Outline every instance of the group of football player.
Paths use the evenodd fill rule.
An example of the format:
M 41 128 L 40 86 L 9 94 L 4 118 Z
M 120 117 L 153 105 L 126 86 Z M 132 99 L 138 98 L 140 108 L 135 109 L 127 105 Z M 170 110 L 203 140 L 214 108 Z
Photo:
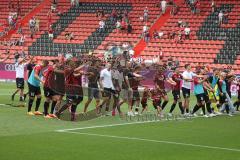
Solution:
M 59 118 L 66 109 L 70 112 L 72 121 L 76 120 L 76 114 L 77 106 L 83 105 L 82 113 L 86 113 L 91 102 L 95 99 L 96 114 L 101 114 L 105 110 L 106 115 L 116 116 L 117 112 L 120 116 L 124 116 L 121 106 L 126 103 L 128 107 L 127 115 L 130 116 L 140 115 L 149 110 L 149 106 L 153 106 L 156 111 L 156 115 L 160 117 L 164 117 L 163 111 L 169 102 L 166 86 L 167 83 L 171 88 L 173 99 L 168 114 L 168 116 L 172 116 L 177 103 L 181 114 L 185 116 L 196 116 L 196 113 L 200 108 L 204 117 L 211 117 L 225 113 L 232 116 L 235 111 L 239 109 L 240 101 L 240 89 L 238 89 L 238 98 L 233 104 L 231 98 L 231 91 L 230 87 L 234 82 L 239 88 L 240 82 L 230 68 L 224 69 L 216 69 L 218 68 L 209 69 L 209 67 L 203 66 L 196 67 L 195 72 L 193 72 L 190 64 L 185 64 L 183 73 L 178 66 L 170 67 L 166 64 L 161 62 L 147 66 L 143 62 L 139 63 L 133 60 L 122 59 L 117 57 L 106 60 L 101 60 L 91 55 L 77 58 L 73 58 L 65 59 L 62 57 L 51 61 L 43 60 L 41 65 L 36 63 L 32 57 L 27 64 L 24 58 L 19 58 L 15 64 L 16 70 L 16 75 L 17 91 L 12 95 L 12 101 L 16 93 L 21 89 L 20 101 L 24 101 L 27 95 L 29 95 L 27 115 L 44 115 L 45 118 Z M 143 70 L 149 70 L 150 68 L 155 71 L 153 73 L 152 85 L 148 85 L 140 83 L 146 78 L 142 73 Z M 23 94 L 24 84 L 24 67 L 27 65 L 28 73 L 28 94 Z M 44 100 L 44 109 L 43 113 L 39 111 L 41 100 L 41 86 L 43 87 L 45 99 Z M 197 99 L 196 104 L 190 107 L 190 98 L 192 90 Z M 35 99 L 35 111 L 32 113 L 32 107 Z M 87 99 L 83 103 L 85 92 Z M 82 83 L 86 81 L 83 77 L 87 78 L 87 84 Z M 49 110 L 50 104 L 52 109 Z

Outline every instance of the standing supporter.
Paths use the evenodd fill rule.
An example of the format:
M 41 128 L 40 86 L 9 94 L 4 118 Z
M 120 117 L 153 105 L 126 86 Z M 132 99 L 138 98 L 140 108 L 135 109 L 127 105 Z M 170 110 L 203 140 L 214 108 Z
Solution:
M 190 32 L 191 30 L 189 26 L 187 25 L 184 30 L 185 35 L 185 39 L 190 39 Z
M 148 7 L 145 7 L 143 17 L 144 22 L 147 22 L 148 20 L 148 19 L 149 15 L 148 17 L 149 12 Z
M 165 14 L 166 10 L 167 3 L 166 0 L 162 0 L 161 2 L 161 6 L 162 14 Z

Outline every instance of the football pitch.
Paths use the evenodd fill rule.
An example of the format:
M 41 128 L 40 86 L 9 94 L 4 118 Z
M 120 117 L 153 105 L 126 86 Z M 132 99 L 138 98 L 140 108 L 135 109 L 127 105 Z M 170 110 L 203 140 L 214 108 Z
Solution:
M 10 103 L 10 96 L 15 87 L 15 83 L 0 83 L 0 159 L 3 160 L 71 160 L 76 159 L 99 160 L 107 159 L 110 160 L 174 160 L 234 160 L 240 159 L 240 140 L 239 136 L 240 132 L 240 117 L 238 114 L 232 117 L 226 116 L 221 116 L 210 118 L 190 118 L 166 119 L 158 121 L 142 121 L 126 119 L 122 119 L 117 116 L 113 117 L 110 116 L 93 119 L 88 121 L 72 122 L 53 119 L 47 119 L 37 116 L 27 116 L 26 111 L 26 107 L 14 107 L 7 105 L 3 105 Z M 171 100 L 164 112 L 169 111 L 172 100 Z M 195 104 L 195 97 L 192 95 L 191 106 Z M 77 111 L 82 111 L 83 107 L 81 104 Z M 128 109 L 124 105 L 122 109 Z M 176 106 L 176 113 L 179 109 Z M 41 112 L 43 108 L 41 104 Z

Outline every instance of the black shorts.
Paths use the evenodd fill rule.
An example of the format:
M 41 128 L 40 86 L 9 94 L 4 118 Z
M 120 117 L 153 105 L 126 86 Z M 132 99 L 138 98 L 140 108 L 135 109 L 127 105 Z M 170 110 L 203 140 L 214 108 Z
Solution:
M 205 101 L 205 94 L 203 93 L 201 94 L 197 94 L 196 97 L 197 98 L 197 102 L 200 103 L 204 101 Z
M 66 97 L 67 103 L 72 103 L 70 104 L 75 103 L 77 104 L 77 105 L 83 101 L 83 96 L 77 95 L 67 95 Z
M 138 90 L 133 90 L 132 100 L 135 101 L 140 101 L 140 94 Z
M 24 89 L 24 78 L 16 78 L 16 87 L 20 89 Z
M 206 103 L 209 102 L 210 102 L 210 101 L 208 93 L 204 93 L 204 99 Z
M 146 108 L 147 106 L 147 102 L 143 101 L 141 101 L 142 108 Z
M 189 98 L 190 96 L 190 89 L 189 89 L 182 87 L 182 93 L 184 98 Z
M 102 94 L 103 97 L 106 97 L 111 98 L 112 94 L 114 98 L 118 98 L 119 97 L 119 93 L 118 93 L 114 90 L 110 88 L 104 88 L 104 90 Z
M 154 99 L 153 101 L 153 105 L 156 110 L 158 107 L 161 107 L 161 99 Z
M 94 99 L 99 99 L 100 98 L 99 93 L 99 89 L 97 88 L 88 87 L 88 98 L 91 99 L 96 98 Z
M 225 102 L 229 102 L 228 101 L 227 97 L 225 93 L 224 92 L 222 96 L 220 93 L 219 98 L 220 96 L 220 101 L 218 101 L 222 104 L 227 103 Z
M 40 87 L 38 87 L 34 86 L 29 83 L 28 82 L 29 92 L 29 97 L 35 97 L 37 95 L 41 95 L 41 91 Z
M 172 93 L 173 96 L 175 101 L 179 100 L 181 98 L 180 94 L 180 90 L 173 90 Z
M 47 87 L 44 87 L 44 96 L 48 98 L 53 98 L 51 97 L 56 95 L 56 94 L 53 90 Z

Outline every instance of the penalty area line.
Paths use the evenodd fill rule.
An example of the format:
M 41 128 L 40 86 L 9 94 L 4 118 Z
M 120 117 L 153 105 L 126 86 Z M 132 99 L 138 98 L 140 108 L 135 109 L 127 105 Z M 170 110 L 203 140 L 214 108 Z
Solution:
M 196 144 L 186 143 L 170 141 L 158 140 L 142 138 L 132 137 L 118 136 L 102 134 L 88 133 L 81 132 L 65 131 L 61 131 L 61 133 L 66 133 L 82 135 L 90 136 L 101 137 L 116 139 L 131 140 L 147 142 L 158 143 L 167 144 L 176 145 L 187 146 L 199 148 L 211 149 L 218 150 L 222 150 L 236 152 L 240 152 L 240 149 L 232 148 L 219 147 L 215 146 L 204 145 Z

